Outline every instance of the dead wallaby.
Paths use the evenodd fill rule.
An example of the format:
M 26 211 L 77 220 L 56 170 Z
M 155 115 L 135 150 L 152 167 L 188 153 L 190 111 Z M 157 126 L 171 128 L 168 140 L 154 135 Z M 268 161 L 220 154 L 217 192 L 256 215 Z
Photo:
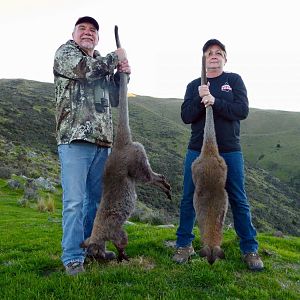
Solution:
M 207 257 L 207 261 L 212 265 L 218 258 L 223 259 L 225 256 L 221 246 L 223 235 L 223 227 L 228 206 L 228 197 L 225 188 L 227 173 L 227 166 L 224 160 L 219 154 L 215 132 L 213 112 L 213 108 L 209 105 L 206 109 L 206 117 L 203 143 L 200 155 L 192 164 L 192 175 L 195 186 L 193 202 L 200 231 L 201 241 L 203 246 L 200 251 L 200 256 Z M 203 54 L 202 61 L 202 69 L 201 84 L 207 84 L 206 71 L 206 58 Z
M 130 216 L 134 209 L 136 198 L 136 192 L 135 187 L 137 181 L 150 184 L 160 188 L 171 200 L 171 189 L 169 184 L 163 175 L 153 172 L 150 165 L 143 145 L 134 141 L 133 143 L 129 123 L 127 89 L 128 77 L 127 73 L 120 73 L 119 117 L 117 129 L 112 152 L 109 156 L 105 166 L 103 181 L 103 192 L 101 201 L 95 219 L 91 236 L 80 245 L 87 249 L 88 255 L 92 256 L 96 259 L 105 259 L 106 255 L 106 241 L 112 241 L 118 252 L 117 260 L 121 261 L 124 259 L 129 260 L 124 250 L 128 243 L 127 234 L 123 228 L 124 223 Z M 116 25 L 115 30 L 117 48 L 121 48 L 118 35 L 118 29 Z

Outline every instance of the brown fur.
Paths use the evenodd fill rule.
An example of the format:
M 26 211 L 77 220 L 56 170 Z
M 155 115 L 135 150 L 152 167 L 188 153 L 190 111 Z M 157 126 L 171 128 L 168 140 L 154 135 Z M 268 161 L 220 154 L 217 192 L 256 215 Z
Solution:
M 207 257 L 208 263 L 213 264 L 217 258 L 223 259 L 225 256 L 221 246 L 223 235 L 223 227 L 228 206 L 228 196 L 225 187 L 227 175 L 227 166 L 223 158 L 219 155 L 218 146 L 216 141 L 214 125 L 213 110 L 211 106 L 206 107 L 206 121 L 204 131 L 204 140 L 200 156 L 192 163 L 192 175 L 195 186 L 195 189 L 193 201 L 202 241 L 203 247 L 200 251 L 200 256 Z
M 128 79 L 127 74 L 121 72 L 120 77 L 120 89 L 119 120 L 114 145 L 112 152 L 106 163 L 104 172 L 103 191 L 101 202 L 95 218 L 91 237 L 84 241 L 81 246 L 87 249 L 88 254 L 98 259 L 105 259 L 105 245 L 106 241 L 112 241 L 118 251 L 118 260 L 128 259 L 125 253 L 125 248 L 128 243 L 127 235 L 122 227 L 125 222 L 130 216 L 134 209 L 136 198 L 135 186 L 137 181 L 150 184 L 159 188 L 171 199 L 170 186 L 163 175 L 153 172 L 150 165 L 144 148 L 142 144 L 132 141 L 128 113 L 127 83 Z

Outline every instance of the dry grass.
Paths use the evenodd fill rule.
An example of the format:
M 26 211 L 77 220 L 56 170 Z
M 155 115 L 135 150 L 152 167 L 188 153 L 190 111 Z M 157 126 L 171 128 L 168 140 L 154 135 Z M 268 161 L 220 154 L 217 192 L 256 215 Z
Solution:
M 55 203 L 54 199 L 51 195 L 47 195 L 47 199 L 41 198 L 39 199 L 37 203 L 37 207 L 38 211 L 43 212 L 54 212 L 55 208 Z

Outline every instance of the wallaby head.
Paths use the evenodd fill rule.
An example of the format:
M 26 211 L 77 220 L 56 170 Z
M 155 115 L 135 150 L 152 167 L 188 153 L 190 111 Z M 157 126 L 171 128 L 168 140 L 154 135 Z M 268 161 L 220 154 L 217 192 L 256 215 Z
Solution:
M 201 257 L 206 257 L 208 262 L 212 265 L 217 259 L 224 259 L 225 257 L 225 255 L 222 249 L 218 246 L 212 247 L 212 248 L 206 245 L 202 248 L 201 249 L 199 253 Z

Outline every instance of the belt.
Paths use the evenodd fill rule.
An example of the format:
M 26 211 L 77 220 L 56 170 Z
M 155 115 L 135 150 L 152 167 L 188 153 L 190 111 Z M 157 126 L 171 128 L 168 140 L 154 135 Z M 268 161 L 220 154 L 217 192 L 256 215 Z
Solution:
M 112 148 L 110 147 L 112 147 L 112 143 L 108 142 L 104 142 L 100 140 L 96 140 L 93 142 L 88 141 L 84 140 L 74 140 L 70 143 L 81 143 L 94 144 L 100 147 Z

